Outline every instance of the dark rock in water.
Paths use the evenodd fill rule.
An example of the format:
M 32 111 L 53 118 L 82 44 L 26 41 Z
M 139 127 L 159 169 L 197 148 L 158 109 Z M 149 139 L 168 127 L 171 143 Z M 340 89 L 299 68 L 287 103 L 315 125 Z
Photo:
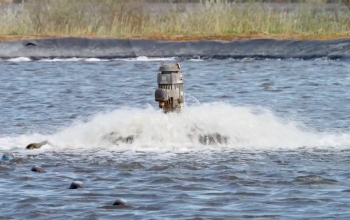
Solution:
M 82 182 L 78 181 L 73 181 L 75 182 L 72 182 L 69 189 L 73 189 L 84 188 L 85 187 Z
M 32 143 L 27 146 L 26 149 L 40 149 L 42 146 L 47 144 L 49 142 L 47 141 L 42 141 L 44 142 L 36 143 Z
M 130 144 L 134 142 L 134 135 L 129 135 L 131 136 L 124 137 L 120 137 L 115 140 L 115 142 L 119 143 L 118 142 L 126 143 Z
M 125 200 L 121 199 L 117 199 L 113 204 L 113 206 L 126 206 L 127 204 L 127 202 Z
M 200 143 L 204 145 L 217 144 L 227 144 L 228 142 L 228 137 L 222 135 L 218 133 L 215 133 L 211 134 L 198 135 L 194 134 L 189 134 L 188 137 L 193 140 L 193 138 L 197 136 Z M 123 143 L 132 144 L 137 137 L 137 135 L 121 136 L 118 134 L 114 132 L 112 132 L 104 138 L 108 139 L 111 143 L 118 145 L 119 143 Z
M 14 159 L 15 158 L 13 154 L 11 153 L 5 153 L 4 155 L 3 153 L 2 160 L 5 161 L 9 161 Z
M 227 144 L 228 140 L 228 137 L 223 136 L 218 133 L 213 133 L 215 134 L 200 135 L 199 138 L 199 142 L 205 145 L 210 144 Z
M 31 168 L 31 171 L 41 173 L 45 172 L 44 168 L 37 166 L 35 166 Z
M 111 132 L 107 138 L 108 140 L 114 144 L 125 143 L 126 143 L 130 144 L 134 142 L 135 136 L 136 135 L 130 135 L 125 137 L 121 136 L 120 136 L 116 133 L 115 132 Z

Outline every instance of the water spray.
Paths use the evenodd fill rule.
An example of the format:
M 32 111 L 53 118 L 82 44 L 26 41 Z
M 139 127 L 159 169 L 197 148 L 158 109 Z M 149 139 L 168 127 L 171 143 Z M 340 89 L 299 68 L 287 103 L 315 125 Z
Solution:
M 161 71 L 157 75 L 157 79 L 158 87 L 155 91 L 155 99 L 159 104 L 159 108 L 161 108 L 165 114 L 171 112 L 175 112 L 179 113 L 184 106 L 184 80 L 180 65 L 178 62 L 174 65 L 165 65 L 162 61 L 159 71 Z M 222 136 L 217 133 L 211 134 L 199 135 L 198 139 L 200 143 L 204 144 L 223 143 L 227 143 L 227 137 Z M 190 133 L 188 137 L 191 137 Z
M 162 62 L 157 75 L 157 81 L 158 87 L 155 91 L 155 101 L 159 103 L 159 108 L 162 109 L 165 114 L 172 112 L 180 113 L 185 101 L 184 96 L 184 79 L 183 74 L 179 63 L 174 64 L 170 65 L 166 65 Z M 197 138 L 198 141 L 203 144 L 227 143 L 228 138 L 217 133 L 205 134 L 194 134 L 188 134 L 189 139 Z M 118 145 L 118 143 L 133 143 L 135 138 L 140 134 L 131 134 L 127 136 L 122 136 L 115 132 L 111 132 L 105 136 L 106 139 L 115 144 Z M 39 143 L 31 143 L 25 148 L 30 149 L 38 149 L 45 145 L 50 143 L 48 141 L 44 141 Z M 200 131 L 202 129 L 196 127 L 192 130 L 196 131 Z

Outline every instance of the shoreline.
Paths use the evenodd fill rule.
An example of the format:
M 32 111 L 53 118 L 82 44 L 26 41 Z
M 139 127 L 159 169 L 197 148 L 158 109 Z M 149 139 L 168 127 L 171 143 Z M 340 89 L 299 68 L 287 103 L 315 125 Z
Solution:
M 78 37 L 58 36 L 30 36 L 26 35 L 25 38 L 12 38 L 11 41 L 0 42 L 0 58 L 4 59 L 20 57 L 27 57 L 34 60 L 52 58 L 100 58 L 105 59 L 147 57 L 174 57 L 186 59 L 196 58 L 207 59 L 225 59 L 229 58 L 238 59 L 250 58 L 259 59 L 314 59 L 318 58 L 337 59 L 350 59 L 350 37 L 343 37 L 327 39 L 311 39 L 301 40 L 288 38 L 286 39 L 258 38 L 254 35 L 250 38 L 244 37 L 236 40 L 220 38 L 215 36 L 214 40 L 201 38 L 193 38 L 177 36 L 177 38 L 163 40 L 160 35 L 155 39 L 135 38 L 111 38 L 111 36 L 97 36 L 87 36 L 81 35 Z
M 12 42 L 26 40 L 54 39 L 71 38 L 79 38 L 102 39 L 109 39 L 132 40 L 146 40 L 169 41 L 202 41 L 206 40 L 217 41 L 226 41 L 249 40 L 259 40 L 257 39 L 273 40 L 332 40 L 348 38 L 350 39 L 350 32 L 348 33 L 344 33 L 332 35 L 312 35 L 290 34 L 263 34 L 265 33 L 257 34 L 245 34 L 223 35 L 172 35 L 168 34 L 166 35 L 162 34 L 144 35 L 117 36 L 113 35 L 59 35 L 55 34 L 49 35 L 6 35 L 0 34 L 0 42 Z

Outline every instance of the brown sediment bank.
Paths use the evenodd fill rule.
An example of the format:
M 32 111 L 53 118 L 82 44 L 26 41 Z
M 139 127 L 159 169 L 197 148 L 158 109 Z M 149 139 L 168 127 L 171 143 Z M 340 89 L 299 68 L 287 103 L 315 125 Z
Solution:
M 332 40 L 337 39 L 350 38 L 350 31 L 348 35 L 347 33 L 328 35 L 311 35 L 289 34 L 258 34 L 260 33 L 252 34 L 247 34 L 225 35 L 165 35 L 160 34 L 148 35 L 135 35 L 118 37 L 111 35 L 0 35 L 0 42 L 7 42 L 23 40 L 38 39 L 65 38 L 69 37 L 80 38 L 105 39 L 107 38 L 122 39 L 138 39 L 149 40 L 172 41 L 200 41 L 204 40 L 223 41 L 246 40 L 261 39 L 286 40 Z

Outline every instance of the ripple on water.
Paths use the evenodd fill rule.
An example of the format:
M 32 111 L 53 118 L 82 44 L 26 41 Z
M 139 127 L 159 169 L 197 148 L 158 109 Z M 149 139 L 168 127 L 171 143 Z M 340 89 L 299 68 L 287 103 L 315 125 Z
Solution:
M 224 176 L 219 176 L 219 179 L 231 181 L 233 180 L 237 180 L 240 179 L 236 176 L 232 175 L 222 175 Z
M 188 114 L 181 117 L 169 117 L 160 113 L 154 99 L 157 68 L 149 60 L 133 61 L 113 60 L 106 62 L 88 62 L 73 60 L 64 63 L 50 62 L 0 62 L 0 93 L 3 98 L 0 120 L 0 145 L 3 152 L 10 150 L 17 159 L 8 162 L 0 160 L 0 201 L 2 219 L 76 219 L 241 219 L 248 218 L 271 219 L 333 218 L 346 219 L 350 217 L 347 210 L 350 191 L 348 181 L 350 167 L 349 132 L 345 127 L 350 123 L 349 96 L 347 70 L 350 66 L 349 62 L 298 61 L 216 60 L 198 62 L 184 61 L 182 65 L 185 76 L 185 89 L 196 101 L 195 106 L 187 105 Z M 180 141 L 182 132 L 195 124 L 208 131 L 220 131 L 231 135 L 232 144 L 226 145 L 202 146 Z M 105 132 L 120 130 L 126 133 L 135 131 L 141 127 L 143 132 L 143 139 L 132 145 L 106 146 L 97 141 Z M 46 146 L 39 150 L 29 151 L 23 149 L 30 142 L 37 141 L 38 137 L 53 139 L 59 143 L 54 146 Z M 82 181 L 86 188 L 68 189 L 72 181 Z M 37 164 L 45 168 L 46 173 L 34 173 L 29 169 Z M 128 206 L 112 206 L 118 198 L 128 200 Z M 121 110 L 121 106 L 138 107 L 134 109 Z
M 139 162 L 132 162 L 130 163 L 124 163 L 117 165 L 118 168 L 124 170 L 129 170 L 142 169 L 146 168 Z
M 159 177 L 159 178 L 157 177 L 156 179 L 151 181 L 151 184 L 170 184 L 178 182 L 173 179 L 174 178 L 164 177 Z
M 337 180 L 324 178 L 320 176 L 316 175 L 308 175 L 304 176 L 299 176 L 295 178 L 295 182 L 297 183 L 304 184 L 336 184 L 338 182 Z

